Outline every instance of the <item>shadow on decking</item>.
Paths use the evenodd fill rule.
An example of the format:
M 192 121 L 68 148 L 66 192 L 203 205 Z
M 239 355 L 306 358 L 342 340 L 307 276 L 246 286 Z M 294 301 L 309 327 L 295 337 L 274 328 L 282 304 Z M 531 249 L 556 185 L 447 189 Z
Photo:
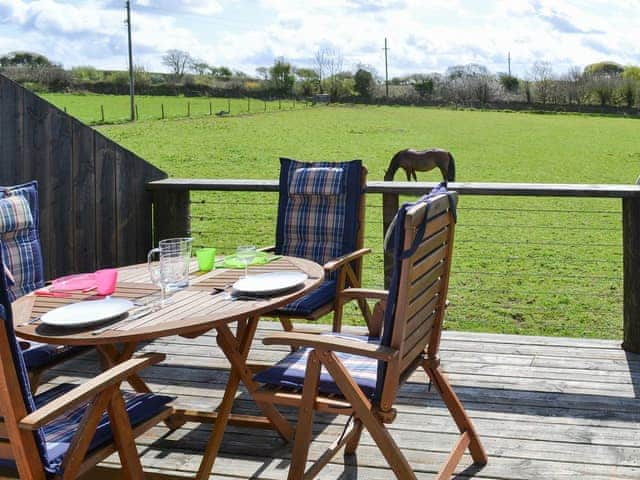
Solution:
M 625 352 L 627 362 L 629 369 L 631 380 L 634 390 L 636 398 L 640 398 L 640 354 Z

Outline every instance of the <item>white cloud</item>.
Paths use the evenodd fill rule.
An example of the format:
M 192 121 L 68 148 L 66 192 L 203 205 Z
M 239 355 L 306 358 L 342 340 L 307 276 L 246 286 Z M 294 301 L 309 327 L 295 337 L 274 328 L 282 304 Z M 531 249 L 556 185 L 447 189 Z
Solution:
M 448 66 L 472 62 L 484 64 L 493 71 L 505 71 L 507 52 L 511 52 L 515 73 L 524 73 L 535 60 L 548 60 L 559 73 L 573 64 L 583 65 L 605 59 L 627 63 L 640 62 L 640 48 L 635 40 L 637 11 L 640 7 L 640 0 L 613 3 L 605 0 L 488 0 L 482 3 L 465 0 L 442 1 L 430 0 L 257 0 L 133 0 L 134 51 L 136 62 L 154 70 L 162 70 L 161 57 L 170 48 L 183 49 L 213 65 L 224 65 L 253 74 L 256 66 L 270 66 L 275 56 L 283 56 L 299 66 L 312 66 L 314 52 L 324 45 L 339 49 L 343 52 L 345 68 L 354 68 L 357 63 L 369 64 L 384 73 L 383 41 L 388 37 L 390 76 L 420 71 L 444 71 Z M 126 41 L 123 2 L 118 0 L 0 0 L 0 20 L 5 38 L 0 38 L 0 52 L 17 49 L 38 51 L 66 65 L 87 64 L 108 68 L 122 68 L 126 63 Z M 5 27 L 21 32 L 19 36 L 7 35 Z

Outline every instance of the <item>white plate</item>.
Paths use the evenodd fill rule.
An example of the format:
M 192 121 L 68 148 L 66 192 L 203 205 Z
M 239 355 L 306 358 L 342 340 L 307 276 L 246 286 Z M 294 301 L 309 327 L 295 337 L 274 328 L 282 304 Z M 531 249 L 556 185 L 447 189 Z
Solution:
M 248 276 L 239 280 L 233 284 L 233 290 L 241 294 L 264 295 L 274 294 L 289 290 L 302 284 L 307 279 L 307 275 L 303 272 L 291 271 L 280 271 Z
M 134 306 L 132 302 L 128 300 L 115 298 L 107 298 L 102 300 L 83 301 L 57 308 L 46 313 L 41 318 L 41 323 L 52 326 L 75 328 L 101 323 L 121 315 L 129 311 Z

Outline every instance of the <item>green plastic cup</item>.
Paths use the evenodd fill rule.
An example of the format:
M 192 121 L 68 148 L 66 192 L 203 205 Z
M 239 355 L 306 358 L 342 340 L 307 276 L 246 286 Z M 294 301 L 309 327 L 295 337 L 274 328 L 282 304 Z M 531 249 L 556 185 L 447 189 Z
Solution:
M 197 251 L 196 254 L 199 271 L 207 272 L 212 270 L 214 266 L 215 260 L 215 255 L 216 251 L 215 248 L 202 248 Z

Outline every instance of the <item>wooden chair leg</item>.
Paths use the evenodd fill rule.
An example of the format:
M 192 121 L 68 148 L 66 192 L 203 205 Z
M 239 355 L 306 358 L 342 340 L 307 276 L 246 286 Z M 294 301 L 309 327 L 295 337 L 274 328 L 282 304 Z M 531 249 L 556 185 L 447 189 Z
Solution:
M 314 403 L 317 395 L 321 366 L 317 353 L 313 350 L 308 357 L 301 404 L 299 408 L 299 415 L 294 439 L 294 443 L 291 463 L 288 475 L 288 480 L 299 480 L 303 478 L 310 444 L 313 424 L 314 410 Z
M 134 434 L 126 411 L 126 407 L 120 390 L 116 390 L 107 408 L 108 413 L 114 440 L 122 467 L 124 478 L 128 480 L 135 480 L 143 478 L 144 474 L 138 453 L 136 447 Z
M 354 431 L 353 435 L 350 440 L 346 443 L 345 450 L 345 454 L 350 455 L 354 454 L 359 444 L 363 428 L 363 422 L 357 418 L 354 421 Z
M 321 352 L 320 356 L 322 363 L 326 368 L 345 397 L 352 406 L 355 415 L 361 420 L 398 479 L 407 480 L 416 480 L 416 476 L 407 460 L 385 426 L 377 416 L 373 413 L 370 402 L 355 382 L 344 365 L 339 360 L 333 352 Z
M 279 319 L 282 326 L 285 331 L 292 331 L 293 329 L 293 324 L 290 318 L 288 317 L 280 316 Z
M 482 465 L 486 464 L 489 459 L 470 418 L 467 414 L 461 402 L 439 367 L 430 367 L 425 363 L 424 368 L 427 374 L 438 390 L 442 398 L 457 426 L 460 432 L 468 435 L 469 445 L 470 452 L 475 463 Z

